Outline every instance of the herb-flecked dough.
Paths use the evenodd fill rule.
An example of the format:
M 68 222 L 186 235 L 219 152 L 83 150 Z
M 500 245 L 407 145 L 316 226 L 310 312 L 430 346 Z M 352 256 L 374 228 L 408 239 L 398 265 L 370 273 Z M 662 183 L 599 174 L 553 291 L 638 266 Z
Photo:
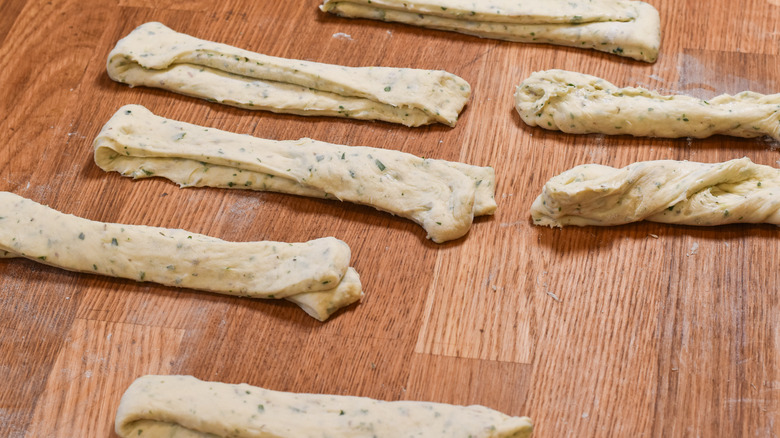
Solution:
M 359 275 L 349 265 L 351 253 L 346 243 L 331 237 L 299 243 L 265 241 L 253 242 L 231 242 L 179 229 L 99 222 L 63 213 L 12 193 L 0 191 L 0 258 L 22 257 L 41 263 L 72 271 L 109 276 L 244 297 L 288 300 L 294 302 L 315 319 L 324 321 L 340 308 L 358 301 L 363 295 Z
M 199 39 L 183 33 L 176 32 L 160 23 L 151 22 L 143 24 L 119 41 L 107 59 L 107 72 L 113 80 L 133 86 L 143 86 L 159 88 L 249 110 L 260 110 L 309 116 L 328 116 L 367 120 L 381 120 L 413 127 L 439 122 L 453 127 L 470 96 L 470 86 L 464 79 L 442 70 L 382 67 L 351 67 L 270 56 L 214 42 Z
M 274 391 L 250 385 L 202 381 L 190 376 L 161 376 L 147 375 L 136 379 L 125 392 L 118 408 L 115 425 L 116 434 L 124 438 L 149 438 L 178 437 L 201 438 L 388 438 L 411 437 L 442 438 L 528 438 L 534 428 L 529 417 L 513 417 L 479 405 L 465 407 L 439 403 L 408 401 L 387 402 L 363 397 L 295 393 Z
M 436 243 L 459 238 L 467 234 L 475 216 L 492 214 L 496 208 L 494 196 L 495 174 L 492 168 L 420 157 L 389 149 L 331 144 L 305 138 L 295 141 L 274 141 L 190 124 L 157 116 L 142 106 L 128 105 L 119 109 L 103 128 L 94 142 L 96 164 L 106 171 L 113 171 L 136 178 L 159 176 L 167 178 L 183 186 L 205 186 L 277 192 L 360 203 L 410 219 L 421 225 Z

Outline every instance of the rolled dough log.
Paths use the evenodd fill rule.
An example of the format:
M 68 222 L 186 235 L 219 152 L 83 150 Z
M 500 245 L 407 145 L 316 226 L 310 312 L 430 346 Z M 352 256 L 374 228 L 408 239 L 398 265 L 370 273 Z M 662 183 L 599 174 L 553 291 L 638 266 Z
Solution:
M 245 297 L 278 299 L 285 298 L 296 303 L 314 318 L 323 321 L 340 308 L 359 300 L 363 294 L 357 271 L 349 267 L 350 250 L 346 243 L 331 237 L 300 243 L 270 242 L 231 242 L 179 229 L 97 222 L 60 212 L 9 192 L 0 192 L 0 257 L 21 257 L 67 270 L 129 279 Z
M 502 40 L 533 43 L 546 43 L 581 48 L 588 48 L 650 62 L 656 61 L 660 44 L 660 20 L 657 10 L 652 6 L 641 1 L 599 0 L 581 1 L 559 0 L 423 0 L 412 2 L 405 0 L 325 0 L 319 9 L 344 17 L 363 18 L 396 22 Z
M 392 438 L 417 436 L 422 437 L 461 438 L 525 438 L 531 435 L 533 425 L 528 417 L 514 417 L 477 405 L 467 407 L 429 402 L 401 401 L 389 402 L 360 397 L 279 392 L 243 384 L 238 385 L 204 381 L 188 376 L 159 376 L 149 375 L 138 378 L 130 385 L 122 397 L 117 413 L 115 425 L 116 434 L 124 438 L 188 437 L 285 438 Z
M 517 110 L 524 122 L 531 126 L 577 134 L 598 133 L 613 135 L 628 134 L 636 136 L 663 137 L 673 138 L 686 137 L 702 138 L 717 134 L 751 138 L 766 135 L 780 141 L 780 94 L 767 95 L 746 91 L 733 96 L 724 94 L 708 100 L 704 100 L 684 95 L 664 95 L 641 88 L 620 88 L 602 79 L 589 75 L 561 70 L 537 71 L 517 86 L 515 97 Z
M 381 67 L 350 67 L 274 57 L 200 39 L 174 31 L 160 23 L 151 22 L 143 24 L 119 41 L 107 59 L 107 72 L 113 80 L 133 86 L 141 85 L 158 88 L 246 109 L 305 115 L 344 117 L 367 120 L 380 120 L 412 126 L 419 126 L 437 122 L 453 126 L 470 96 L 470 86 L 464 79 L 445 71 Z
M 459 238 L 467 233 L 475 215 L 492 214 L 496 208 L 494 196 L 494 172 L 492 168 L 418 157 L 402 152 L 377 148 L 344 146 L 307 139 L 292 141 L 274 141 L 199 126 L 163 118 L 138 105 L 128 105 L 121 108 L 105 125 L 95 141 L 95 161 L 104 171 L 113 171 L 136 178 L 163 176 L 183 186 L 205 186 L 273 191 L 298 195 L 341 200 L 368 205 L 412 220 L 421 225 L 435 243 Z
M 541 194 L 532 205 L 531 216 L 535 224 L 561 227 L 567 225 L 615 225 L 644 220 L 674 224 L 709 226 L 736 223 L 767 223 L 780 225 L 780 170 L 768 166 L 754 164 L 747 157 L 715 164 L 668 160 L 639 162 L 620 169 L 594 164 L 577 166 L 553 178 L 546 183 Z

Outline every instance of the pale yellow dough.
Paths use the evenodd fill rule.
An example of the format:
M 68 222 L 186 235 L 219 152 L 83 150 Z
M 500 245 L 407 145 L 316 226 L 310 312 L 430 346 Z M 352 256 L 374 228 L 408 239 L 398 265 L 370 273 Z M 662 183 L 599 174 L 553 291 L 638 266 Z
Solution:
M 660 20 L 657 10 L 652 6 L 641 1 L 603 0 L 577 1 L 557 0 L 422 0 L 411 2 L 407 0 L 325 0 L 319 9 L 344 17 L 363 18 L 402 23 L 496 39 L 532 43 L 547 43 L 572 47 L 593 49 L 648 62 L 656 62 L 660 43 Z
M 283 298 L 295 302 L 314 318 L 324 321 L 337 310 L 359 300 L 363 294 L 358 272 L 349 267 L 350 250 L 346 243 L 331 237 L 300 243 L 270 242 L 231 242 L 179 229 L 97 222 L 60 212 L 9 192 L 0 192 L 0 257 L 22 257 L 41 263 L 72 271 L 110 276 L 251 298 Z
M 367 120 L 380 120 L 412 126 L 418 126 L 437 122 L 453 126 L 470 96 L 470 86 L 464 79 L 445 71 L 382 67 L 350 67 L 268 56 L 223 44 L 199 39 L 172 30 L 160 23 L 152 22 L 143 24 L 119 41 L 107 59 L 107 72 L 112 79 L 133 86 L 140 85 L 159 88 L 246 109 L 305 115 L 333 116 Z
M 306 196 L 342 200 L 368 205 L 412 220 L 421 225 L 436 243 L 460 238 L 467 233 L 475 215 L 492 214 L 496 208 L 494 196 L 494 172 L 492 168 L 418 157 L 398 151 L 376 148 L 338 145 L 307 139 L 292 141 L 273 141 L 185 123 L 156 116 L 142 106 L 128 105 L 121 108 L 106 124 L 94 142 L 96 163 L 103 169 L 138 178 L 162 176 L 184 186 L 204 186 L 273 191 Z
M 534 224 L 560 227 L 568 225 L 616 225 L 643 220 L 674 224 L 709 226 L 736 223 L 766 223 L 780 225 L 780 170 L 768 166 L 754 164 L 747 157 L 720 163 L 702 163 L 670 160 L 638 162 L 621 169 L 595 164 L 577 166 L 553 178 L 545 184 L 541 194 L 532 205 L 531 214 Z
M 767 95 L 746 91 L 733 96 L 721 95 L 708 100 L 704 100 L 684 95 L 664 95 L 641 88 L 620 88 L 602 79 L 589 75 L 561 70 L 537 71 L 517 86 L 515 97 L 517 110 L 524 122 L 531 126 L 577 134 L 592 133 L 676 138 L 683 137 L 702 138 L 718 134 L 749 138 L 767 135 L 780 141 L 780 94 Z
M 130 385 L 122 397 L 116 416 L 115 431 L 122 438 L 207 438 L 390 438 L 413 437 L 438 438 L 528 438 L 534 426 L 528 417 L 512 417 L 480 405 L 462 406 L 428 402 L 404 401 L 388 402 L 361 397 L 280 392 L 243 384 L 238 385 L 204 381 L 188 376 L 161 376 L 149 375 L 138 378 Z

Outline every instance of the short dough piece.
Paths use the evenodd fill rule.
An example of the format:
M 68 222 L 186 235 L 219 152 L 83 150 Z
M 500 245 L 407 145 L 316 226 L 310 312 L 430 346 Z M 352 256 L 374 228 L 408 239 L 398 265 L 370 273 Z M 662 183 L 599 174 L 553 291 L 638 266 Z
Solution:
M 305 115 L 344 117 L 367 120 L 380 120 L 412 126 L 419 126 L 437 122 L 453 126 L 470 96 L 470 86 L 464 79 L 445 71 L 381 67 L 350 67 L 274 57 L 200 39 L 174 31 L 160 23 L 150 22 L 140 26 L 117 43 L 107 59 L 107 72 L 113 80 L 133 86 L 139 85 L 158 88 L 246 109 Z
M 602 79 L 584 74 L 561 70 L 537 71 L 517 86 L 515 97 L 517 110 L 524 122 L 529 125 L 576 134 L 595 133 L 673 138 L 688 137 L 702 138 L 718 134 L 750 138 L 766 135 L 780 141 L 780 94 L 764 95 L 746 90 L 736 95 L 721 95 L 708 100 L 701 100 L 687 95 L 663 95 L 641 88 L 620 88 Z
M 572 47 L 593 49 L 648 62 L 656 62 L 660 43 L 660 20 L 657 10 L 645 2 L 624 0 L 593 0 L 587 1 L 549 0 L 423 0 L 412 2 L 405 0 L 325 0 L 320 9 L 343 17 L 364 18 L 402 23 L 443 30 L 454 31 L 475 36 L 528 43 L 547 43 Z
M 314 318 L 323 321 L 340 308 L 359 300 L 363 294 L 359 277 L 353 268 L 349 268 L 350 250 L 346 243 L 332 237 L 313 240 L 305 243 L 263 242 L 230 242 L 178 229 L 96 222 L 60 212 L 9 192 L 0 192 L 0 257 L 21 257 L 67 270 L 157 283 L 165 285 L 254 298 L 285 298 L 296 303 Z
M 279 392 L 244 384 L 230 384 L 202 381 L 190 376 L 160 376 L 148 375 L 136 379 L 123 394 L 117 413 L 114 431 L 123 438 L 145 437 L 150 438 L 167 437 L 210 438 L 225 437 L 248 438 L 392 438 L 416 436 L 430 438 L 528 438 L 534 426 L 528 417 L 512 417 L 479 405 L 463 406 L 426 402 L 404 401 L 387 402 L 362 397 Z
M 307 139 L 295 141 L 273 141 L 189 124 L 156 116 L 142 106 L 128 105 L 121 108 L 106 124 L 95 141 L 95 161 L 104 171 L 116 171 L 135 178 L 162 176 L 184 186 L 205 186 L 273 191 L 306 196 L 342 200 L 368 205 L 412 220 L 421 225 L 436 243 L 460 238 L 467 233 L 475 215 L 492 214 L 495 210 L 493 169 L 454 162 L 421 158 L 402 152 L 377 148 L 344 146 Z
M 577 166 L 553 178 L 546 183 L 541 194 L 534 202 L 530 213 L 536 225 L 557 226 L 576 225 L 580 226 L 597 225 L 602 226 L 623 224 L 643 220 L 674 224 L 709 226 L 737 223 L 767 223 L 780 225 L 780 170 L 767 166 L 754 164 L 747 157 L 715 164 L 670 160 L 638 162 L 621 169 L 595 164 Z

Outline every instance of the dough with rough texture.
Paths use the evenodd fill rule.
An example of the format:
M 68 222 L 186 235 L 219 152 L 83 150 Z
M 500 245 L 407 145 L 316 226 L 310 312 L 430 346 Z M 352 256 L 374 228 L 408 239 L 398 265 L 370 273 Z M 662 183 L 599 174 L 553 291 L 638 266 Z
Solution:
M 617 225 L 643 220 L 674 224 L 709 226 L 736 223 L 767 223 L 780 225 L 780 170 L 768 166 L 754 164 L 747 157 L 720 163 L 703 163 L 669 160 L 638 162 L 621 169 L 595 164 L 580 165 L 553 178 L 546 183 L 541 194 L 532 205 L 531 214 L 534 224 L 561 227 L 567 225 Z
M 145 437 L 150 438 L 165 437 L 210 438 L 225 437 L 248 438 L 396 438 L 404 437 L 479 438 L 528 438 L 534 426 L 528 417 L 512 417 L 480 405 L 462 406 L 428 402 L 402 401 L 386 402 L 363 397 L 278 392 L 245 384 L 230 384 L 202 381 L 190 376 L 162 376 L 148 375 L 136 379 L 123 394 L 117 413 L 114 431 L 123 438 Z
M 588 48 L 648 62 L 656 62 L 660 43 L 660 20 L 658 12 L 653 6 L 640 1 L 602 0 L 579 1 L 561 0 L 423 0 L 412 2 L 405 0 L 325 0 L 319 9 L 344 17 L 363 18 L 396 22 L 502 40 L 532 43 L 546 43 L 581 48 Z
M 684 95 L 663 95 L 641 88 L 620 88 L 602 79 L 584 74 L 561 70 L 537 71 L 517 86 L 515 97 L 517 110 L 524 122 L 531 126 L 577 134 L 598 133 L 613 135 L 628 134 L 636 136 L 663 137 L 673 138 L 686 137 L 702 138 L 718 134 L 750 138 L 766 135 L 780 141 L 780 94 L 767 95 L 746 91 L 733 96 L 721 95 L 708 100 L 704 100 Z
M 340 308 L 359 300 L 363 294 L 358 273 L 349 267 L 350 249 L 346 243 L 331 237 L 300 243 L 270 242 L 231 242 L 179 229 L 97 222 L 60 212 L 9 192 L 0 192 L 0 258 L 21 257 L 67 270 L 129 279 L 245 297 L 286 299 L 295 302 L 314 318 L 323 321 Z
M 337 145 L 308 139 L 293 141 L 274 141 L 203 127 L 156 116 L 142 106 L 128 105 L 121 108 L 106 124 L 94 142 L 96 164 L 106 171 L 113 171 L 136 178 L 163 176 L 183 186 L 204 186 L 272 191 L 314 197 L 342 200 L 368 205 L 412 220 L 421 225 L 436 243 L 460 238 L 467 233 L 475 215 L 492 214 L 496 208 L 494 196 L 494 172 L 492 168 L 418 157 L 398 151 L 375 148 Z
M 274 57 L 192 37 L 172 30 L 160 23 L 150 22 L 140 26 L 118 42 L 107 58 L 107 72 L 113 80 L 133 86 L 139 85 L 158 88 L 246 109 L 305 115 L 329 116 L 368 120 L 379 120 L 413 126 L 419 126 L 437 122 L 453 126 L 470 96 L 470 86 L 465 80 L 446 71 L 381 67 L 350 67 Z

